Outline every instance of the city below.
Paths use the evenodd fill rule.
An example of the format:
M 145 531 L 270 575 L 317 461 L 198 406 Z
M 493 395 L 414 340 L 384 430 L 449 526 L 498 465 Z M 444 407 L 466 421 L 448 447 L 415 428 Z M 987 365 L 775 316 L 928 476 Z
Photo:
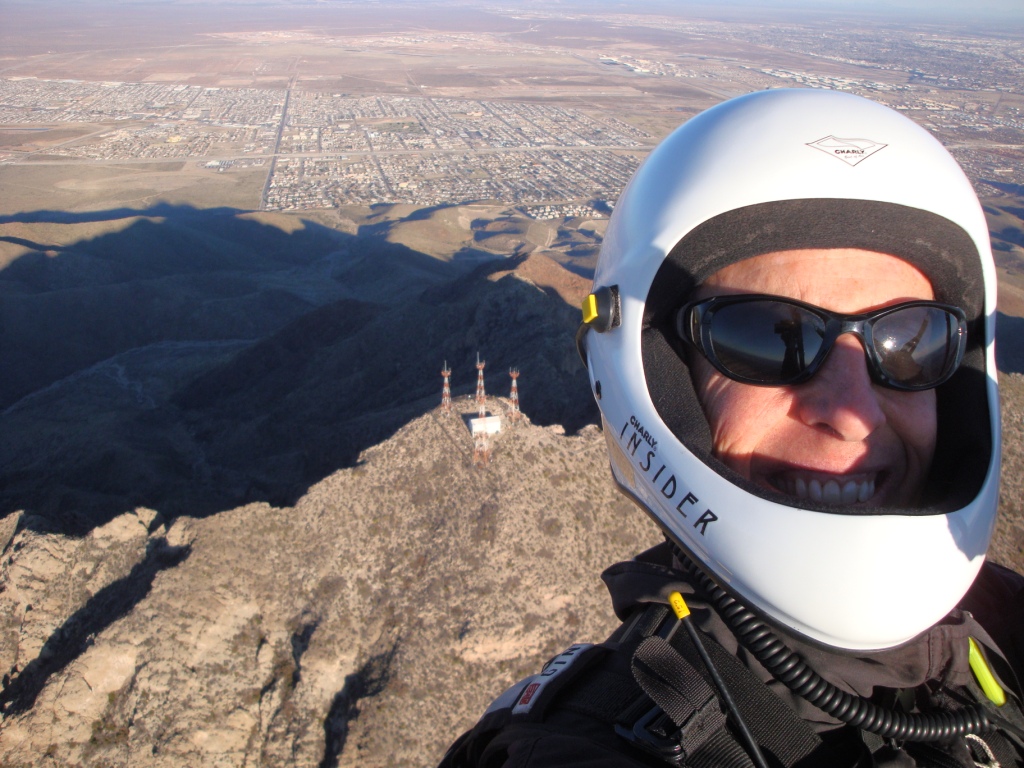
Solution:
M 229 72 L 210 62 L 190 73 L 168 71 L 185 67 L 180 57 L 155 66 L 143 81 L 102 77 L 119 73 L 115 63 L 92 68 L 93 78 L 56 77 L 51 56 L 9 62 L 0 68 L 0 164 L 23 166 L 182 162 L 195 173 L 222 174 L 250 170 L 263 174 L 259 208 L 284 211 L 400 202 L 420 207 L 484 200 L 517 206 L 529 217 L 560 217 L 568 204 L 583 205 L 591 216 L 606 214 L 645 154 L 677 123 L 719 99 L 742 92 L 775 87 L 832 88 L 867 95 L 902 110 L 935 133 L 955 154 L 982 195 L 1000 195 L 1024 183 L 1024 46 L 1019 39 L 980 34 L 924 32 L 879 26 L 836 32 L 811 24 L 774 32 L 762 25 L 609 14 L 595 18 L 641 41 L 629 48 L 621 39 L 575 46 L 520 40 L 490 32 L 391 34 L 349 37 L 319 33 L 274 31 L 212 35 L 205 44 L 224 58 L 236 49 L 246 57 Z M 671 33 L 694 44 L 671 49 L 655 33 Z M 325 59 L 313 64 L 291 53 L 316 51 Z M 329 72 L 329 62 L 345 59 L 344 74 Z M 458 71 L 447 83 L 439 75 L 446 66 Z M 507 59 L 507 73 L 495 70 L 498 56 Z M 549 23 L 558 17 L 537 13 L 532 16 Z

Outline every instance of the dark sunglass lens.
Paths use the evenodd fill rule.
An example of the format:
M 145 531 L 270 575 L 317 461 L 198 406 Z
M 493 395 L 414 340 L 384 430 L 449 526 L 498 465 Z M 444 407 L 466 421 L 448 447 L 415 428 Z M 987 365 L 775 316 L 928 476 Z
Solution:
M 939 307 L 917 306 L 899 310 L 879 318 L 872 327 L 873 345 L 882 369 L 891 381 L 910 387 L 925 387 L 932 386 L 946 375 L 957 356 L 958 337 L 956 333 L 959 326 L 957 317 Z
M 714 354 L 720 365 L 732 375 L 763 384 L 782 384 L 794 381 L 803 373 L 816 357 L 821 347 L 825 331 L 825 323 L 821 318 L 796 305 L 770 300 L 756 300 L 731 304 L 716 308 L 708 330 Z

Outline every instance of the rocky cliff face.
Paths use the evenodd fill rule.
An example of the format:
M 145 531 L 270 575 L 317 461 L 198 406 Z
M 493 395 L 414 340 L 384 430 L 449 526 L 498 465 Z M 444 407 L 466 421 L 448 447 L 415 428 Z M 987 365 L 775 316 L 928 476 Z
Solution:
M 201 519 L 180 517 L 168 527 L 159 514 L 140 507 L 76 539 L 47 531 L 42 518 L 15 514 L 2 520 L 0 663 L 6 674 L 0 744 L 6 765 L 33 765 L 45 754 L 55 765 L 431 765 L 495 694 L 571 642 L 605 636 L 614 623 L 598 573 L 606 566 L 660 540 L 654 526 L 611 487 L 601 434 L 593 426 L 572 437 L 522 421 L 497 435 L 489 467 L 472 467 L 472 440 L 462 416 L 475 413 L 475 403 L 457 397 L 455 415 L 431 410 L 361 456 L 358 465 L 326 477 L 290 508 L 253 504 Z M 492 397 L 491 412 L 502 412 L 508 403 Z
M 598 576 L 603 567 L 659 540 L 657 532 L 612 489 L 589 388 L 571 338 L 588 281 L 541 254 L 437 259 L 370 234 L 358 236 L 305 221 L 290 230 L 235 211 L 202 211 L 161 206 L 146 217 L 53 252 L 40 245 L 0 269 L 0 345 L 14 375 L 0 397 L 0 764 L 35 766 L 43 755 L 56 765 L 429 765 L 499 690 L 572 641 L 605 635 L 613 623 Z M 441 365 L 448 361 L 457 405 L 472 414 L 478 351 L 488 362 L 488 392 L 509 393 L 508 368 L 517 367 L 525 419 L 497 437 L 492 464 L 474 469 L 472 439 L 462 415 L 440 415 Z M 508 403 L 492 396 L 490 410 L 500 414 Z

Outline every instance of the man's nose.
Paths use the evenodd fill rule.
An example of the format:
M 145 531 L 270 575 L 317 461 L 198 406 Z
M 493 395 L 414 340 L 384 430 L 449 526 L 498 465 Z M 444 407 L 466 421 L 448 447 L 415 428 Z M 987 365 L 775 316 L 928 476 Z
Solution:
M 885 422 L 886 418 L 868 370 L 864 347 L 858 338 L 852 334 L 844 334 L 837 339 L 826 361 L 810 381 L 793 389 L 796 395 L 795 409 L 797 418 L 809 426 L 824 430 L 846 441 L 860 441 L 866 438 Z

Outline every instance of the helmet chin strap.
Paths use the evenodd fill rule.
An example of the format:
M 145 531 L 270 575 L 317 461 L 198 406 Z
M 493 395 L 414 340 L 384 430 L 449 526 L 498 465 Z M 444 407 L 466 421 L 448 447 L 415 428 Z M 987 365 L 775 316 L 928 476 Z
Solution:
M 675 542 L 671 542 L 673 551 L 694 582 L 739 641 L 774 677 L 811 704 L 844 723 L 885 738 L 918 742 L 941 741 L 954 737 L 993 731 L 998 726 L 1020 737 L 1024 736 L 1016 727 L 991 713 L 981 703 L 966 706 L 954 712 L 908 713 L 887 709 L 867 699 L 843 691 L 823 678 L 808 665 L 799 654 L 788 648 L 768 626 L 749 609 L 720 588 Z

